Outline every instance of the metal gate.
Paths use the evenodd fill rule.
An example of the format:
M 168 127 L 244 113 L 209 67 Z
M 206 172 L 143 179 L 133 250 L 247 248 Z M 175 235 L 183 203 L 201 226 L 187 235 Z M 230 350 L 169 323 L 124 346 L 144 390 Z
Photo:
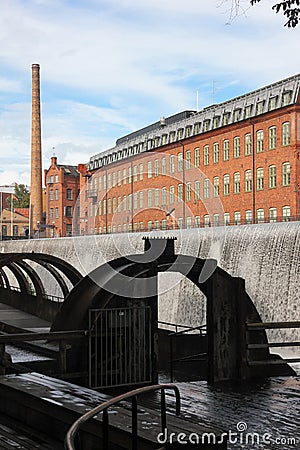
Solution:
M 152 350 L 151 308 L 148 306 L 144 307 L 119 308 L 107 309 L 89 309 L 89 387 L 94 388 L 109 387 L 127 385 L 143 384 L 152 381 Z

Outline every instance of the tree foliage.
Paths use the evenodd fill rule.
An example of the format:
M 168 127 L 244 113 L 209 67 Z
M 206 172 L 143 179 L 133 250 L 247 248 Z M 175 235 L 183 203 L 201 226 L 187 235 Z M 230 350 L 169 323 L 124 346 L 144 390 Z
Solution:
M 30 204 L 30 194 L 28 188 L 23 184 L 16 184 L 15 186 L 13 198 L 13 200 L 12 197 L 7 198 L 7 205 L 10 210 L 12 208 L 10 207 L 17 208 L 28 208 Z M 11 205 L 11 200 L 14 203 L 12 204 Z
M 277 13 L 282 12 L 285 17 L 287 18 L 287 22 L 283 25 L 294 28 L 295 27 L 299 24 L 300 16 L 300 0 L 283 0 L 285 1 L 278 2 L 273 5 L 272 8 Z M 253 5 L 260 2 L 262 0 L 250 0 L 251 5 Z

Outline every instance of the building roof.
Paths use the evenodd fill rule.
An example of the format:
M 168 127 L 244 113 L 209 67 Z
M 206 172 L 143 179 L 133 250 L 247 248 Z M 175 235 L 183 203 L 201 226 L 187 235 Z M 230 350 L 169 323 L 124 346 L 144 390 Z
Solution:
M 64 174 L 67 176 L 79 177 L 79 173 L 77 169 L 77 166 L 67 165 L 57 165 L 58 168 L 64 170 Z
M 271 111 L 295 104 L 299 101 L 300 81 L 300 74 L 298 74 L 219 104 L 215 104 L 205 108 L 200 111 L 185 111 L 154 123 L 118 139 L 115 146 L 105 151 L 91 157 L 88 166 L 88 170 L 94 170 L 140 153 L 148 151 L 191 136 L 198 135 L 244 120 L 252 118 Z
M 27 218 L 29 218 L 29 208 L 14 208 L 14 212 L 19 214 Z

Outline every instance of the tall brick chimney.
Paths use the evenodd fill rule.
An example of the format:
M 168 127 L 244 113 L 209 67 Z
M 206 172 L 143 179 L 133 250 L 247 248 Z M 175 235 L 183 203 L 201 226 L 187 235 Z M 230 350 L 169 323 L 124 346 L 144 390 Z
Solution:
M 39 64 L 32 64 L 32 122 L 31 145 L 31 182 L 30 205 L 30 234 L 33 235 L 35 230 L 37 230 L 39 224 L 42 220 L 42 208 L 43 210 L 42 201 L 42 164 L 41 141 L 41 128 L 40 105 L 40 80 L 39 71 L 40 69 Z

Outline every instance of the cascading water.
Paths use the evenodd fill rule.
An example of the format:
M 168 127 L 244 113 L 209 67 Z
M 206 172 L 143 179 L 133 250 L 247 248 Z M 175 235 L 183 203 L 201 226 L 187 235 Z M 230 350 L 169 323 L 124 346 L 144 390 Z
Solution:
M 299 319 L 300 269 L 299 259 L 300 251 L 300 230 L 299 223 L 293 222 L 199 229 L 169 231 L 160 233 L 167 236 L 176 236 L 175 252 L 199 257 L 204 259 L 208 257 L 218 259 L 218 265 L 232 275 L 245 279 L 246 289 L 264 321 L 290 321 Z M 106 261 L 125 255 L 143 252 L 144 244 L 141 237 L 147 233 L 132 233 L 68 238 L 22 241 L 1 242 L 0 248 L 2 252 L 41 252 L 55 255 L 71 263 L 84 275 Z M 159 302 L 159 320 L 194 326 L 205 322 L 205 297 L 193 284 L 177 273 L 169 273 L 159 275 L 159 288 L 161 292 Z M 277 331 L 272 333 L 272 339 L 300 340 L 296 330 Z

